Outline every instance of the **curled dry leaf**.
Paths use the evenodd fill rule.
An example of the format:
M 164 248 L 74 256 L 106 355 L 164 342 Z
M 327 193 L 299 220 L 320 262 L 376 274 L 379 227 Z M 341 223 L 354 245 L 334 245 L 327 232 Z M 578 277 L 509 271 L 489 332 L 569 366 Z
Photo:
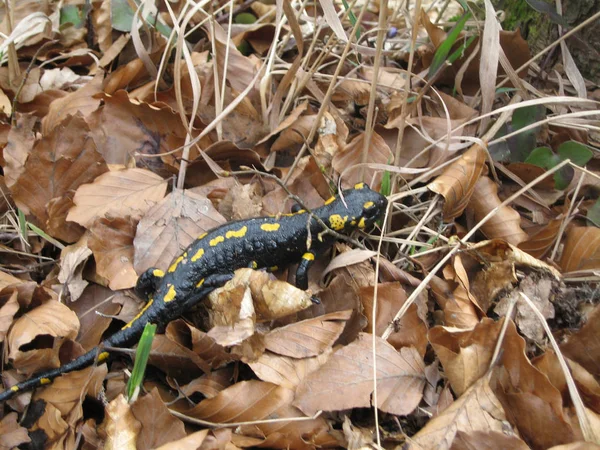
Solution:
M 274 330 L 268 333 L 264 339 L 265 347 L 272 352 L 281 355 L 296 358 L 303 358 L 316 356 L 331 348 L 344 329 L 347 320 L 349 320 L 352 314 L 352 310 L 347 310 L 323 315 L 315 318 L 294 323 Z
M 39 370 L 58 367 L 60 363 L 58 355 L 63 339 L 75 339 L 79 330 L 79 322 L 75 313 L 58 301 L 49 301 L 21 316 L 13 325 L 8 334 L 9 358 L 13 361 L 13 365 L 21 371 L 30 374 Z M 51 336 L 53 344 L 48 348 L 34 350 L 22 351 L 21 347 L 32 343 L 40 336 Z
M 476 183 L 480 177 L 483 170 L 486 157 L 486 153 L 484 149 L 478 145 L 474 145 L 457 160 L 445 169 L 443 173 L 428 185 L 429 189 L 443 196 L 445 200 L 443 211 L 444 220 L 449 221 L 461 215 L 469 202 L 474 191 Z
M 71 242 L 76 241 L 82 233 L 82 228 L 74 224 L 66 224 L 66 214 L 72 203 L 70 195 L 83 184 L 92 182 L 98 176 L 108 171 L 106 163 L 96 148 L 95 141 L 89 136 L 90 130 L 81 116 L 69 116 L 51 133 L 45 136 L 34 145 L 24 165 L 24 170 L 11 189 L 15 201 L 20 208 L 35 215 L 43 227 L 55 237 Z M 50 217 L 49 212 L 55 213 L 55 216 Z M 49 228 L 48 223 L 54 225 Z
M 481 377 L 489 370 L 492 363 L 491 359 L 501 327 L 501 323 L 485 318 L 471 330 L 460 330 L 436 326 L 429 331 L 429 339 L 444 369 L 444 374 L 448 379 L 455 394 L 460 396 L 473 385 Z
M 18 300 L 18 290 L 11 288 L 4 288 L 0 293 L 0 343 L 4 342 L 7 333 L 12 323 L 14 317 L 20 307 Z
M 136 450 L 136 445 L 137 437 L 142 426 L 135 418 L 128 403 L 123 395 L 119 395 L 118 397 L 107 405 L 105 409 L 106 415 L 104 423 L 106 434 L 105 449 L 110 450 Z
M 7 450 L 15 448 L 23 444 L 30 443 L 31 441 L 26 428 L 22 427 L 17 421 L 18 413 L 12 412 L 3 417 L 0 423 L 0 450 Z
M 66 440 L 67 436 L 66 436 L 69 431 L 69 424 L 62 418 L 59 410 L 54 405 L 48 404 L 42 414 L 37 420 L 35 424 L 35 427 L 41 430 L 47 437 L 48 442 L 52 444 L 60 444 L 62 440 Z M 62 445 L 69 445 L 66 441 Z
M 478 431 L 504 433 L 506 417 L 501 405 L 488 384 L 486 377 L 481 377 L 455 401 L 439 415 L 430 420 L 417 434 L 412 437 L 407 448 L 411 449 L 434 448 L 442 450 L 451 448 L 458 432 L 464 432 L 468 434 Z
M 468 204 L 468 210 L 473 212 L 475 224 L 480 222 L 489 213 L 496 208 L 495 214 L 481 227 L 481 231 L 489 238 L 494 238 L 503 239 L 512 245 L 516 245 L 528 239 L 527 235 L 522 229 L 520 225 L 520 217 L 519 213 L 507 205 L 500 207 L 502 202 L 497 193 L 497 185 L 490 178 L 483 176 L 475 184 L 473 193 Z
M 141 429 L 139 432 L 136 443 L 136 449 L 141 450 L 150 450 L 169 442 L 183 438 L 186 436 L 183 422 L 171 414 L 161 398 L 157 389 L 155 387 L 150 393 L 138 399 L 131 407 L 131 411 L 136 419 L 141 425 Z
M 87 260 L 92 253 L 88 246 L 88 235 L 84 235 L 77 243 L 66 247 L 61 251 L 61 261 L 60 270 L 58 275 L 58 279 L 69 291 L 71 301 L 76 301 L 81 295 L 89 282 L 83 279 L 83 269 Z
M 80 224 L 88 229 L 97 218 L 103 218 L 109 214 L 112 218 L 129 216 L 138 219 L 156 203 L 163 198 L 167 187 L 167 182 L 157 175 L 149 171 L 141 169 L 128 169 L 120 171 L 109 172 L 100 176 L 91 184 L 85 184 L 78 188 L 74 199 L 75 205 L 70 211 L 67 218 Z
M 182 383 L 186 383 L 193 377 L 200 376 L 201 374 L 210 372 L 210 366 L 191 350 L 180 343 L 170 339 L 165 335 L 159 334 L 153 339 L 151 353 L 149 359 L 149 363 L 165 372 L 169 376 L 178 378 Z
M 139 222 L 133 243 L 135 251 L 135 268 L 137 272 L 141 273 L 150 267 L 156 267 L 165 271 L 172 260 L 195 239 L 204 232 L 224 223 L 225 219 L 217 212 L 210 201 L 205 196 L 197 194 L 189 190 L 175 190 L 150 209 Z
M 534 233 L 531 233 L 528 239 L 518 244 L 518 248 L 539 259 L 543 258 L 554 243 L 558 235 L 561 225 L 564 220 L 564 218 L 550 220 L 548 224 L 538 230 Z
M 370 407 L 373 390 L 373 355 L 377 358 L 377 365 L 378 408 L 391 414 L 406 415 L 413 411 L 420 402 L 425 384 L 424 363 L 417 351 L 413 348 L 402 348 L 399 352 L 381 338 L 375 337 L 375 348 L 373 348 L 371 335 L 361 333 L 357 340 L 335 351 L 324 365 L 307 376 L 298 387 L 294 405 L 309 415 L 319 410 L 330 411 L 347 409 L 357 407 Z
M 576 435 L 563 410 L 563 402 L 561 394 L 550 382 L 548 378 L 534 367 L 527 358 L 525 351 L 525 340 L 518 335 L 513 321 L 508 324 L 507 332 L 503 341 L 503 350 L 500 354 L 499 366 L 494 367 L 491 385 L 496 395 L 501 402 L 509 422 L 518 430 L 523 439 L 534 448 L 547 448 L 556 445 L 572 442 Z
M 130 288 L 134 287 L 138 277 L 133 267 L 133 259 L 134 255 L 133 242 L 137 223 L 129 217 L 112 219 L 100 218 L 91 225 L 88 244 L 94 255 L 97 273 L 108 280 L 110 289 L 115 290 Z
M 22 115 L 17 113 L 16 118 L 16 127 L 11 127 L 8 134 L 6 146 L 3 152 L 4 161 L 3 166 L 5 180 L 7 187 L 11 188 L 16 182 L 25 169 L 25 164 L 29 155 L 35 143 L 36 136 L 33 129 L 37 121 L 37 117 L 30 115 Z
M 564 272 L 585 271 L 587 270 L 592 271 L 600 269 L 600 229 L 596 227 L 580 227 L 574 226 L 569 228 L 563 251 L 559 263 Z

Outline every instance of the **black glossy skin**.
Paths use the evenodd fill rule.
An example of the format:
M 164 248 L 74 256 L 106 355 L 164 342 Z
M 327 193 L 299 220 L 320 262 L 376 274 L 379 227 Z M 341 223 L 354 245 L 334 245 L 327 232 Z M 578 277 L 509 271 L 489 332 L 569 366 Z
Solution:
M 189 246 L 183 254 L 174 261 L 166 273 L 150 268 L 138 278 L 136 293 L 149 300 L 141 313 L 119 331 L 104 341 L 96 348 L 71 362 L 18 384 L 0 394 L 0 401 L 4 401 L 24 391 L 47 384 L 59 375 L 90 366 L 96 361 L 106 360 L 109 355 L 107 351 L 99 350 L 105 347 L 127 347 L 133 345 L 141 335 L 146 323 L 165 324 L 175 319 L 198 302 L 206 295 L 232 278 L 234 270 L 245 267 L 268 268 L 299 262 L 296 277 L 296 285 L 305 290 L 308 285 L 308 271 L 313 262 L 336 241 L 330 233 L 325 233 L 322 225 L 307 212 L 302 211 L 277 217 L 261 217 L 227 223 L 201 236 Z M 382 215 L 387 205 L 387 199 L 360 182 L 352 189 L 343 191 L 343 201 L 339 196 L 330 198 L 325 205 L 312 211 L 328 227 L 340 233 L 347 234 L 357 229 L 368 228 Z M 307 248 L 310 227 L 311 245 Z

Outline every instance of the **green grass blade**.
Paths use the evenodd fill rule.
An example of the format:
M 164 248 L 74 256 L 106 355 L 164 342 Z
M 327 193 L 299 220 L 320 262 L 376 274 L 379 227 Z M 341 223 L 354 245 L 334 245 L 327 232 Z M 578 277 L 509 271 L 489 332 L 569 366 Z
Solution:
M 129 401 L 135 399 L 140 389 L 141 384 L 142 384 L 154 336 L 156 332 L 156 325 L 154 324 L 147 323 L 145 327 L 137 348 L 135 361 L 132 373 L 127 385 L 127 397 Z
M 442 66 L 446 60 L 461 31 L 463 30 L 467 20 L 471 17 L 471 13 L 467 12 L 459 19 L 448 35 L 445 41 L 440 45 L 436 51 L 428 73 L 429 78 L 433 77 Z

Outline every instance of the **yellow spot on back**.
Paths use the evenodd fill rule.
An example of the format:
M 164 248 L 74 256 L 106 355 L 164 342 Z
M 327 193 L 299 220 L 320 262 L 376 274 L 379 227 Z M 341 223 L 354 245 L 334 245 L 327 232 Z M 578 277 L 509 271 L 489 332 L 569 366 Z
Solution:
M 374 202 L 370 201 L 363 203 L 363 207 L 364 209 L 368 209 L 374 206 Z
M 165 273 L 162 270 L 158 269 L 154 269 L 152 273 L 153 273 L 154 276 L 160 278 L 164 277 Z
M 166 303 L 174 300 L 176 296 L 176 292 L 175 287 L 171 284 L 169 284 L 169 289 L 167 293 L 164 297 L 164 302 Z
M 213 239 L 209 241 L 209 245 L 213 247 L 218 245 L 220 243 L 224 242 L 225 238 L 222 236 L 218 236 Z
M 19 387 L 16 385 L 13 386 L 9 389 L 13 392 L 17 392 L 19 391 Z
M 184 259 L 184 255 L 180 255 L 175 261 L 168 269 L 169 274 L 170 273 L 173 273 L 176 269 L 179 263 Z
M 196 285 L 197 288 L 199 288 L 204 284 L 205 280 L 204 278 L 200 280 Z
M 191 260 L 192 262 L 196 262 L 198 260 L 203 257 L 204 253 L 205 252 L 203 248 L 202 248 L 198 250 L 194 256 L 192 256 Z
M 330 225 L 333 230 L 340 231 L 344 229 L 348 218 L 348 216 L 346 216 L 342 217 L 342 216 L 338 214 L 334 214 L 329 217 L 329 221 Z
M 240 238 L 244 237 L 247 232 L 247 226 L 243 226 L 242 228 L 236 231 L 232 230 L 231 230 L 226 233 L 226 237 L 227 239 L 236 238 Z
M 272 232 L 276 231 L 280 228 L 280 224 L 278 223 L 265 223 L 260 226 L 260 228 L 264 231 L 268 232 Z
M 310 261 L 313 261 L 315 258 L 314 254 L 309 252 L 303 254 L 302 259 Z
M 40 379 L 40 385 L 46 385 L 51 383 L 51 379 L 45 377 Z
M 101 362 L 107 360 L 109 357 L 110 356 L 108 352 L 101 352 L 98 356 L 98 361 Z
M 151 298 L 146 304 L 134 318 L 128 323 L 124 326 L 123 325 L 122 330 L 126 329 L 131 327 L 153 303 L 153 301 Z M 107 352 L 102 352 L 98 358 L 100 362 L 102 360 L 100 359 L 103 354 L 104 353 L 106 353 L 106 357 L 104 358 L 108 358 L 108 354 Z
M 279 268 L 279 267 L 275 265 L 276 266 L 273 266 L 269 267 L 269 271 L 274 272 L 278 270 Z
M 207 236 L 208 233 L 206 232 L 203 233 L 196 239 L 200 240 Z
M 323 203 L 326 205 L 329 205 L 330 204 L 337 199 L 335 198 L 337 197 L 333 196 L 331 197 Z
M 258 265 L 256 261 L 252 261 L 251 264 L 252 269 L 257 269 L 258 267 Z
M 358 224 L 358 226 L 360 229 L 364 229 L 366 225 L 365 223 L 365 219 L 363 218 L 361 218 Z
M 298 215 L 306 213 L 306 210 L 305 209 L 301 209 L 296 212 L 291 215 Z
M 364 189 L 366 187 L 365 183 L 362 182 L 360 183 L 355 184 L 354 189 L 361 190 L 359 189 Z

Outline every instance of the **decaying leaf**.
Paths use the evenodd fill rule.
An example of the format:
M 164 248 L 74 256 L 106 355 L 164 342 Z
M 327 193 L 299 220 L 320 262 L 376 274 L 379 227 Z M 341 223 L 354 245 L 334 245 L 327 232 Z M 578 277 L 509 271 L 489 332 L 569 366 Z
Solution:
M 568 337 L 567 341 L 561 346 L 562 352 L 567 356 L 583 366 L 587 370 L 596 377 L 600 376 L 600 341 L 597 336 L 600 336 L 600 306 L 597 305 L 589 315 L 587 321 L 579 331 Z
M 324 365 L 310 374 L 299 386 L 294 404 L 307 414 L 313 414 L 319 410 L 339 410 L 357 407 L 371 407 L 373 384 L 373 351 L 377 360 L 377 368 L 378 408 L 386 412 L 402 415 L 410 413 L 419 403 L 425 383 L 424 364 L 418 352 L 413 348 L 406 347 L 398 351 L 380 338 L 375 337 L 375 349 L 373 349 L 371 336 L 363 333 L 352 343 L 335 351 Z
M 78 242 L 63 249 L 61 253 L 61 267 L 58 276 L 58 280 L 66 286 L 69 292 L 72 301 L 76 301 L 81 295 L 88 283 L 83 277 L 84 264 L 92 253 L 88 246 L 88 236 L 84 235 Z

